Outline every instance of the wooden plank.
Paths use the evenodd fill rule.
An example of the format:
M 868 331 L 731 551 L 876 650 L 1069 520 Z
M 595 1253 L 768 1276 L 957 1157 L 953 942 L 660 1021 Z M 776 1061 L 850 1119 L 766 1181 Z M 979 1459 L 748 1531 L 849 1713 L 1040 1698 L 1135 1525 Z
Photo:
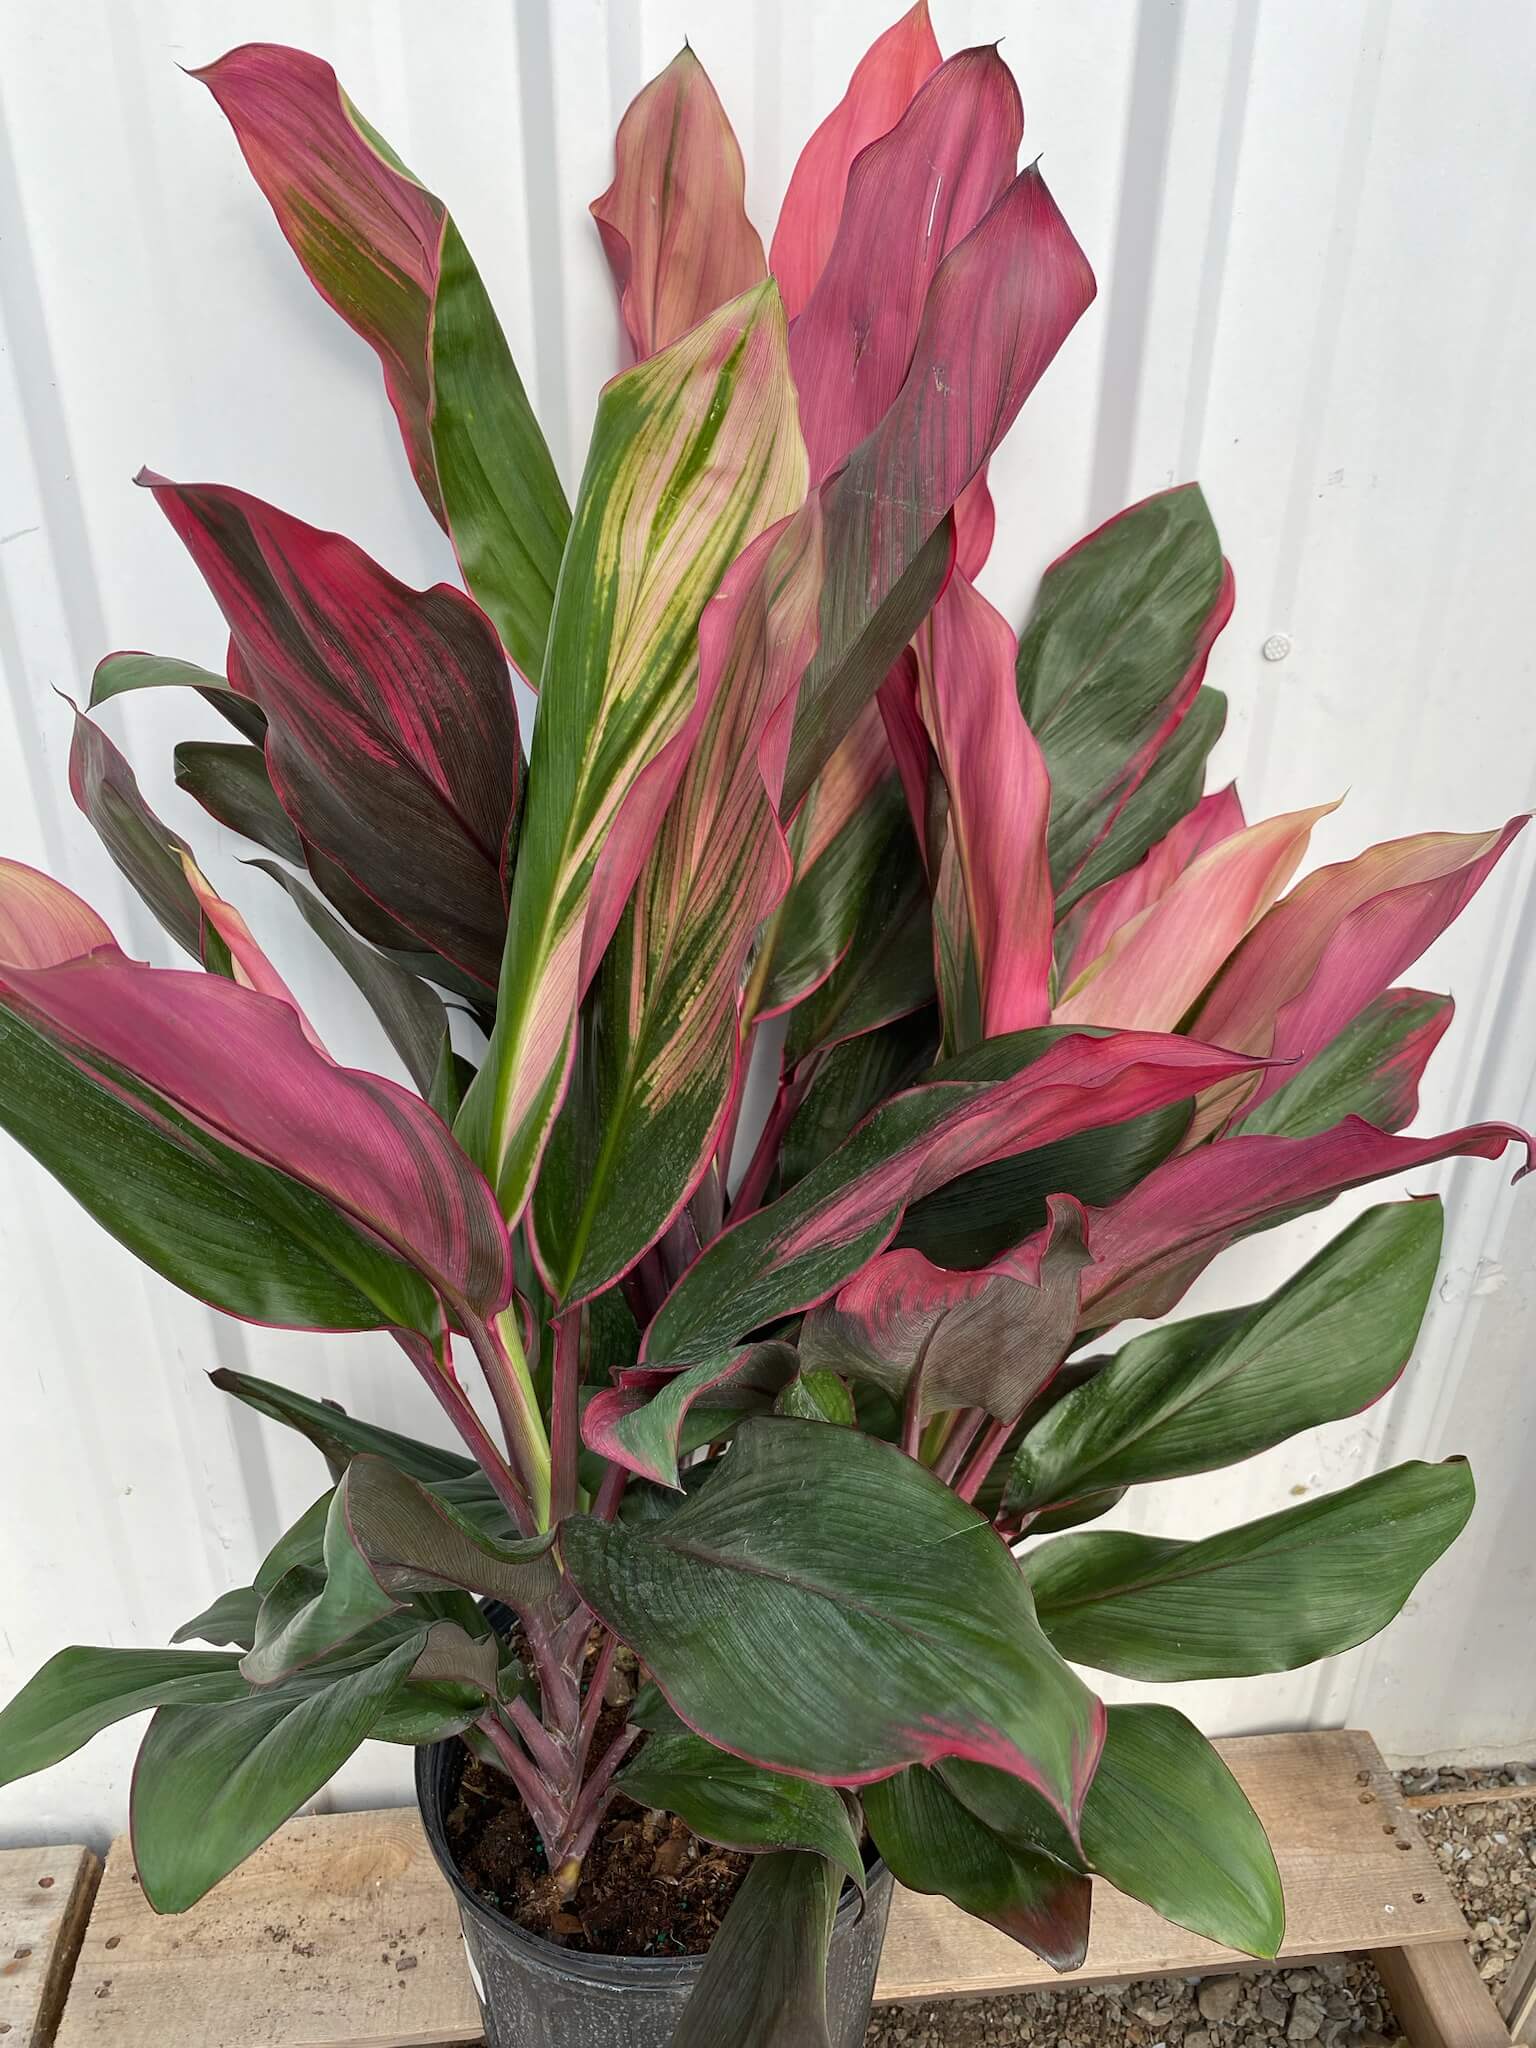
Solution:
M 0 2032 L 5 2048 L 50 2048 L 102 1867 L 98 1856 L 81 1845 L 0 1851 Z
M 1384 1981 L 1394 2011 L 1413 2048 L 1509 2048 L 1511 2038 L 1461 1939 L 1407 1949 L 1378 1950 L 1373 1958 Z
M 58 2048 L 387 2048 L 437 2048 L 481 2038 L 455 1907 L 413 1809 L 305 1818 L 288 1824 L 200 1904 L 179 1917 L 156 1917 L 139 1891 L 127 1837 L 113 1842 L 58 2036 Z
M 1536 1799 L 1536 1785 L 1506 1786 L 1486 1786 L 1403 1795 L 1403 1805 L 1414 1811 Z
M 1536 1930 L 1528 1933 L 1498 1997 L 1498 2007 L 1515 2041 L 1530 2046 L 1536 2039 Z
M 291 1823 L 198 1907 L 177 1919 L 156 1919 L 136 1889 L 126 1840 L 113 1845 L 60 2033 L 58 2048 L 443 2048 L 475 2037 L 478 2022 L 450 1892 L 435 1869 L 414 1810 L 321 1817 Z M 1283 1960 L 1313 1959 L 1347 1950 L 1460 1940 L 1465 1923 L 1369 1737 L 1347 1731 L 1244 1738 L 1218 1744 L 1270 1831 L 1285 1884 L 1290 1925 Z M 894 1906 L 877 1993 L 883 2001 L 1053 1986 L 1063 1982 L 1020 1947 L 943 1902 L 900 1893 Z M 1247 1959 L 1176 1929 L 1105 1886 L 1097 1886 L 1089 1962 L 1067 1982 L 1231 1969 Z
M 1466 1927 L 1432 1856 L 1369 1735 L 1351 1730 L 1235 1738 L 1215 1744 L 1264 1821 L 1276 1854 L 1286 1898 L 1287 1932 L 1280 1959 L 1300 1962 L 1344 1950 L 1461 1940 Z M 1173 1972 L 1193 1974 L 1227 1969 L 1242 1960 L 1235 1952 L 1168 1925 L 1149 1909 L 1096 1882 L 1090 1947 L 1084 1967 L 1061 1978 L 1006 1937 L 940 1899 L 899 1897 L 891 1920 L 876 1994 L 881 2002 L 994 1993 Z

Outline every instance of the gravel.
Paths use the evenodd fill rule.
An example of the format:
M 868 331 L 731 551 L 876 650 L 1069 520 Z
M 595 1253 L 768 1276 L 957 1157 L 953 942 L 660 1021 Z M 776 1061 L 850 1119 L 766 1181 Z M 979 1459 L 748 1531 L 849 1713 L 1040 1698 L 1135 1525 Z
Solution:
M 872 2020 L 864 2048 L 1106 2048 L 1294 2048 L 1294 2043 L 1339 2048 L 1406 2048 L 1375 1967 L 1362 1959 L 1339 1963 L 1191 1980 L 1164 1978 L 1051 1993 L 882 2008 Z M 1493 1993 L 1503 1981 L 1536 1915 L 1536 1798 L 1420 1809 L 1417 1817 L 1469 1922 L 1472 1958 Z M 1399 1784 L 1405 1793 L 1458 1792 L 1476 1787 L 1536 1785 L 1536 1765 L 1511 1765 L 1481 1770 L 1440 1768 L 1399 1773 Z

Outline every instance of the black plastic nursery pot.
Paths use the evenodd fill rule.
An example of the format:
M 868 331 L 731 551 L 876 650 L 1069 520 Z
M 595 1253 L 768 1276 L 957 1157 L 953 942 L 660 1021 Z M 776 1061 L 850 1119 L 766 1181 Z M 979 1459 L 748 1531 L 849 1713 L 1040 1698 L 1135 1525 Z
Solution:
M 446 1835 L 446 1816 L 455 1793 L 464 1751 L 456 1740 L 416 1749 L 416 1789 L 428 1841 L 457 1901 L 471 1974 L 481 2008 L 487 2048 L 667 2048 L 703 1966 L 703 1957 L 604 1957 L 566 1950 L 527 1932 L 470 1891 L 454 1862 Z M 870 1871 L 864 1901 L 848 1886 L 838 1908 L 828 1957 L 828 2017 L 832 2048 L 859 2048 L 866 2033 L 893 1888 L 890 1872 L 879 1862 Z

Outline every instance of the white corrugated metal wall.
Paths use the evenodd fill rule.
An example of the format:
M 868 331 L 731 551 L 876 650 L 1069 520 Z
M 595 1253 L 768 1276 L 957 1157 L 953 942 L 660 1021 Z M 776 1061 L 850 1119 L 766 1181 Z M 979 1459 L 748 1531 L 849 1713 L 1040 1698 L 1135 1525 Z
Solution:
M 986 587 L 1017 617 L 1045 560 L 1121 503 L 1187 475 L 1204 481 L 1238 572 L 1239 606 L 1212 668 L 1234 707 L 1218 766 L 1239 776 L 1251 817 L 1348 791 L 1314 841 L 1320 859 L 1408 829 L 1487 827 L 1534 797 L 1530 335 L 1536 328 L 1536 11 L 1503 0 L 933 0 L 945 49 L 1004 34 L 1049 181 L 1101 276 L 1101 298 L 1035 396 L 992 474 L 1002 516 Z M 223 640 L 214 610 L 162 519 L 129 481 L 138 466 L 235 483 L 354 537 L 398 574 L 421 583 L 452 573 L 445 546 L 410 487 L 372 358 L 310 292 L 207 95 L 180 72 L 247 38 L 292 41 L 327 55 L 360 105 L 454 210 L 490 284 L 568 480 L 574 478 L 597 385 L 616 363 L 616 320 L 585 203 L 607 183 L 616 116 L 687 33 L 721 89 L 745 149 L 754 217 L 767 229 L 797 147 L 900 0 L 605 0 L 370 0 L 12 0 L 0 13 L 0 843 L 89 894 L 136 950 L 165 955 L 66 797 L 67 692 L 81 695 L 101 651 L 137 645 L 218 664 Z M 140 1271 L 12 1146 L 0 1160 L 0 1698 L 64 1640 L 153 1643 L 248 1567 L 323 1478 L 315 1461 L 205 1388 L 203 1371 L 225 1361 L 325 1392 L 397 1426 L 432 1426 L 410 1375 L 388 1342 L 259 1332 L 223 1322 Z M 1531 1203 L 1480 1162 L 1436 1175 L 1454 1203 L 1445 1272 L 1415 1368 L 1387 1405 L 1218 1477 L 1163 1488 L 1128 1511 L 1133 1525 L 1199 1534 L 1407 1456 L 1470 1452 L 1483 1487 L 1473 1527 L 1385 1640 L 1318 1674 L 1185 1687 L 1182 1702 L 1212 1730 L 1353 1719 L 1395 1753 L 1530 1754 L 1536 1732 L 1526 1451 L 1536 1410 L 1526 1366 L 1536 1312 Z M 1536 1122 L 1536 834 L 1414 978 L 1456 992 L 1461 1010 L 1428 1082 L 1422 1128 L 1494 1113 Z M 212 854 L 216 880 L 269 932 L 343 1057 L 388 1066 L 380 1037 L 268 890 L 169 785 L 170 745 L 204 717 L 200 708 L 151 696 L 108 713 L 158 808 Z M 0 1792 L 0 1840 L 98 1833 L 122 1821 L 133 1734 L 120 1730 L 59 1771 Z M 1250 1243 L 1201 1288 L 1200 1305 L 1252 1298 L 1343 1222 L 1342 1210 Z M 389 1797 L 405 1782 L 399 1754 L 365 1752 L 334 1796 Z M 1278 633 L 1292 650 L 1274 665 L 1259 650 Z

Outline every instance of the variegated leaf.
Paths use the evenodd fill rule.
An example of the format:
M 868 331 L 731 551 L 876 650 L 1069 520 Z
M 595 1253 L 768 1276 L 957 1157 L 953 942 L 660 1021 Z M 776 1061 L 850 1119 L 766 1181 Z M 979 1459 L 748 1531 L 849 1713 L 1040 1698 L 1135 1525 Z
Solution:
M 813 648 L 822 572 L 818 507 L 812 498 L 799 515 L 759 537 L 734 564 L 700 624 L 700 679 L 695 709 L 673 743 L 688 761 L 593 992 L 581 1063 L 541 1171 L 533 1218 L 539 1257 L 556 1300 L 581 1300 L 625 1273 L 673 1221 L 708 1167 L 742 1083 L 739 1004 L 744 970 L 756 929 L 783 895 L 790 863 L 776 809 L 795 687 Z
M 802 502 L 806 479 L 778 289 L 768 282 L 722 308 L 677 343 L 612 381 L 602 395 L 551 629 L 492 1043 L 461 1115 L 461 1132 L 496 1184 L 509 1219 L 521 1214 L 567 1081 L 577 1003 L 649 849 L 645 833 L 621 829 L 620 812 L 630 799 L 657 822 L 684 764 L 671 755 L 663 772 L 644 778 L 692 711 L 699 682 L 699 623 L 729 564 L 755 537 Z M 610 860 L 602 928 L 588 928 L 594 872 L 610 832 L 622 843 L 622 874 Z

